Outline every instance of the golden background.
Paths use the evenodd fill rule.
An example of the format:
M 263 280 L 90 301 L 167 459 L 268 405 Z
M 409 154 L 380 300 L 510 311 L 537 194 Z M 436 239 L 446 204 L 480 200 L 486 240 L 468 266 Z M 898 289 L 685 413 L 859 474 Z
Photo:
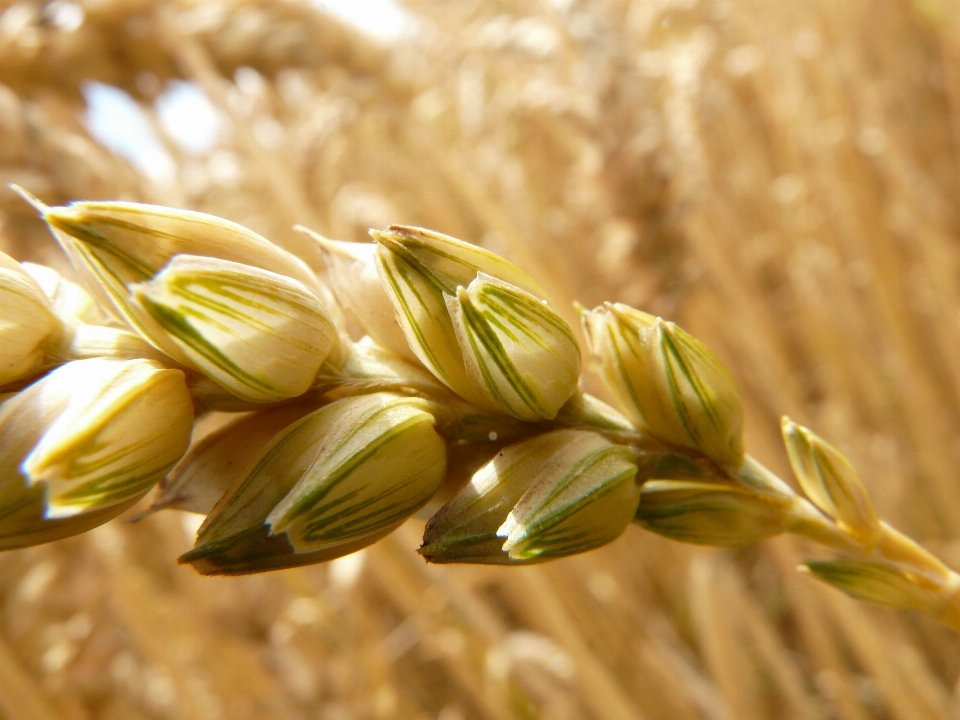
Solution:
M 131 199 L 205 210 L 241 222 L 315 263 L 311 247 L 289 227 L 300 222 L 334 238 L 361 240 L 367 228 L 398 222 L 431 227 L 499 251 L 535 275 L 563 307 L 619 300 L 681 323 L 730 365 L 745 397 L 748 451 L 787 478 L 778 417 L 787 413 L 844 449 L 859 469 L 883 517 L 958 568 L 960 562 L 960 4 L 954 0 L 515 0 L 404 0 L 419 30 L 389 44 L 368 38 L 303 2 L 102 0 L 49 3 L 0 1 L 0 246 L 17 257 L 64 267 L 55 245 L 31 209 L 4 186 L 16 181 L 51 205 L 77 199 Z M 925 617 L 860 604 L 795 572 L 797 563 L 819 551 L 783 537 L 738 552 L 680 545 L 635 528 L 603 551 L 524 569 L 425 565 L 415 553 L 423 521 L 414 521 L 365 552 L 322 566 L 235 579 L 209 579 L 175 563 L 197 526 L 189 516 L 167 511 L 133 525 L 116 521 L 81 537 L 0 556 L 0 719 L 33 720 L 477 718 L 708 720 L 960 718 L 960 640 Z M 172 183 L 152 182 L 95 142 L 85 128 L 82 85 L 92 79 L 124 89 L 139 103 L 176 164 Z M 228 121 L 217 148 L 192 156 L 165 135 L 153 101 L 174 78 L 196 81 Z

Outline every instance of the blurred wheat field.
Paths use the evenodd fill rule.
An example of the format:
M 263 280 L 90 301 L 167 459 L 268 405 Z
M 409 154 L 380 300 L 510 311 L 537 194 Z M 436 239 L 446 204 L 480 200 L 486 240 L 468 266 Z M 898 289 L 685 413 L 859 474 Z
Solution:
M 14 181 L 54 205 L 77 199 L 129 199 L 205 210 L 241 222 L 317 265 L 316 250 L 290 227 L 299 222 L 332 237 L 362 241 L 368 228 L 403 222 L 432 228 L 493 248 L 532 272 L 562 307 L 618 300 L 677 321 L 727 362 L 745 395 L 748 451 L 786 477 L 778 418 L 787 413 L 840 446 L 859 468 L 884 518 L 960 568 L 960 4 L 952 0 L 621 0 L 403 1 L 416 30 L 393 42 L 377 42 L 299 0 L 0 2 L 0 247 L 19 259 L 65 266 L 33 210 L 5 188 Z M 422 519 L 366 550 L 325 565 L 241 578 L 205 578 L 174 562 L 191 544 L 200 517 L 164 511 L 133 525 L 115 521 L 81 537 L 0 555 L 0 718 L 23 720 L 482 718 L 705 720 L 960 718 L 960 640 L 928 618 L 860 604 L 794 571 L 818 550 L 786 537 L 736 552 L 681 545 L 634 528 L 602 551 L 525 569 L 426 565 L 417 555 Z M 96 142 L 86 129 L 84 88 L 91 80 L 121 88 L 139 104 L 175 164 L 170 182 L 153 181 Z M 227 120 L 216 147 L 197 156 L 178 145 L 157 117 L 156 99 L 172 79 L 196 83 Z

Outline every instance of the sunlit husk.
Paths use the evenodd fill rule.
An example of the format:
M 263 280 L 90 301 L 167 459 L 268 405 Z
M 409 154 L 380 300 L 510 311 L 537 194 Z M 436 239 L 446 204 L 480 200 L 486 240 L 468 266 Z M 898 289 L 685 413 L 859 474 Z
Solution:
M 595 433 L 577 430 L 558 430 L 511 445 L 496 454 L 427 524 L 420 553 L 431 562 L 463 562 L 497 564 L 527 563 L 582 552 L 612 541 L 626 528 L 635 513 L 639 490 L 634 481 L 637 469 L 629 450 L 611 443 Z
M 593 360 L 621 409 L 640 427 L 669 443 L 694 449 L 723 464 L 737 465 L 743 456 L 742 434 L 743 414 L 739 391 L 731 374 L 715 356 L 698 341 L 674 324 L 622 304 L 608 303 L 591 311 L 583 311 L 583 323 Z
M 46 208 L 43 215 L 89 291 L 118 319 L 129 324 L 156 347 L 180 362 L 188 362 L 177 346 L 166 338 L 160 326 L 131 300 L 127 285 L 149 280 L 177 254 L 199 255 L 248 264 L 295 279 L 312 290 L 317 288 L 315 276 L 302 261 L 249 230 L 235 223 L 208 214 L 144 204 L 120 202 L 78 202 L 65 207 Z
M 488 251 L 442 234 L 418 228 L 391 226 L 388 230 L 370 232 L 378 244 L 377 264 L 382 283 L 394 307 L 397 318 L 410 347 L 424 365 L 445 384 L 464 398 L 489 409 L 495 409 L 497 405 L 469 378 L 443 295 L 455 296 L 457 287 L 467 287 L 482 272 L 519 287 L 537 297 L 544 298 L 544 293 L 528 275 L 511 263 Z
M 447 304 L 470 380 L 505 413 L 529 421 L 552 420 L 577 388 L 580 371 L 580 350 L 572 331 L 563 318 L 544 302 L 517 287 L 480 273 L 467 288 L 459 287 L 455 296 L 447 296 Z
M 62 324 L 41 288 L 17 262 L 5 254 L 0 253 L 0 344 L 0 386 L 36 374 L 44 366 L 46 359 L 46 349 L 51 345 L 56 345 L 63 331 Z
M 434 419 L 418 400 L 380 394 L 343 400 L 330 413 L 335 422 L 323 433 L 323 452 L 291 491 L 266 519 L 274 535 L 284 532 L 298 553 L 322 550 L 396 526 L 425 504 L 440 486 L 446 471 L 446 452 L 444 442 L 434 430 Z
M 311 288 L 316 286 L 316 278 L 303 261 L 245 227 L 222 218 L 204 213 L 146 204 L 123 202 L 75 202 L 68 206 L 47 208 L 43 217 L 51 226 L 86 245 L 94 258 L 124 283 L 137 282 L 148 279 L 178 254 L 200 255 L 247 264 L 290 277 Z
M 135 502 L 175 464 L 188 446 L 194 411 L 181 372 L 162 368 L 147 360 L 92 359 L 67 363 L 0 405 L 0 547 L 9 548 L 35 544 L 82 532 L 115 516 Z
M 637 468 L 633 454 L 628 448 L 611 443 L 596 433 L 574 430 L 554 432 L 565 445 L 562 458 L 542 472 L 511 511 L 496 533 L 504 539 L 503 549 L 513 558 L 522 560 L 561 557 L 590 550 L 613 541 L 625 530 L 636 511 L 640 489 L 636 481 Z
M 468 378 L 452 324 L 448 316 L 442 288 L 433 283 L 402 255 L 386 250 L 381 246 L 378 253 L 378 267 L 383 283 L 395 307 L 398 320 L 410 347 L 422 363 L 446 386 L 464 398 L 493 410 L 493 405 L 475 387 Z
M 287 277 L 239 263 L 180 254 L 149 282 L 132 285 L 131 289 L 137 301 L 192 364 L 239 398 L 256 402 L 271 402 L 298 396 L 310 387 L 323 361 L 338 341 L 336 330 L 321 300 L 300 283 Z
M 181 371 L 162 368 L 152 361 L 92 359 L 68 363 L 24 391 L 16 409 L 4 406 L 3 413 L 13 422 L 29 423 L 27 417 L 12 418 L 13 412 L 37 412 L 37 407 L 51 402 L 58 409 L 52 424 L 36 424 L 37 441 L 23 461 L 22 471 L 30 484 L 46 484 L 47 517 L 67 516 L 127 499 L 150 488 L 177 462 L 187 448 L 193 419 L 193 408 Z
M 441 483 L 446 461 L 442 440 L 432 431 L 432 417 L 419 408 L 419 401 L 384 393 L 340 400 L 316 410 L 279 432 L 253 458 L 201 527 L 195 549 L 180 558 L 206 572 L 239 573 L 286 567 L 337 557 L 363 547 L 389 532 L 425 502 Z

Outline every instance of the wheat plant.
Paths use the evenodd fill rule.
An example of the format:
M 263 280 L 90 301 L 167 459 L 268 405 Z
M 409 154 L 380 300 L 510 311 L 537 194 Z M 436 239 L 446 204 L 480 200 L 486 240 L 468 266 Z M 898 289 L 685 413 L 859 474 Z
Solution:
M 541 562 L 594 549 L 617 539 L 631 522 L 678 541 L 740 547 L 787 531 L 837 551 L 838 558 L 805 562 L 802 571 L 859 599 L 929 614 L 960 631 L 960 575 L 878 517 L 865 485 L 843 453 L 810 430 L 784 417 L 781 432 L 802 496 L 744 451 L 742 403 L 735 378 L 705 346 L 673 323 L 617 302 L 579 311 L 590 361 L 616 402 L 616 409 L 581 390 L 581 351 L 574 332 L 529 274 L 494 253 L 430 230 L 400 225 L 370 232 L 374 243 L 337 242 L 300 228 L 318 247 L 325 269 L 315 274 L 304 261 L 240 225 L 202 213 L 124 202 L 79 202 L 51 208 L 17 187 L 35 205 L 83 282 L 83 288 L 57 276 L 56 271 L 3 256 L 0 435 L 3 463 L 0 539 L 8 550 L 82 533 L 122 513 L 159 482 L 154 509 L 174 508 L 206 514 L 194 548 L 179 559 L 205 574 L 237 575 L 328 561 L 367 547 L 430 506 L 420 553 L 428 562 L 514 565 Z M 216 411 L 239 415 L 188 449 L 194 417 Z

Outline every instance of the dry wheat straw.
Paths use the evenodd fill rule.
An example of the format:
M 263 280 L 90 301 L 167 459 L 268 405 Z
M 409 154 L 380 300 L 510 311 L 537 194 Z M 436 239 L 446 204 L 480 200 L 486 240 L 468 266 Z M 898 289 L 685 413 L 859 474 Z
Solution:
M 201 40 L 228 79 L 239 61 L 264 72 L 266 93 L 250 97 L 251 117 L 268 110 L 286 127 L 297 177 L 329 236 L 359 239 L 366 228 L 401 219 L 478 240 L 535 270 L 528 256 L 542 256 L 562 306 L 574 295 L 591 305 L 609 296 L 678 319 L 724 358 L 744 386 L 749 446 L 778 472 L 787 471 L 774 429 L 781 410 L 847 444 L 883 515 L 956 564 L 950 528 L 958 514 L 951 452 L 956 412 L 953 251 L 958 81 L 958 20 L 949 3 L 805 4 L 636 8 L 601 2 L 560 11 L 509 7 L 506 24 L 471 3 L 452 6 L 411 4 L 444 31 L 409 47 L 419 58 L 407 87 L 351 62 L 369 47 L 349 34 L 332 35 L 345 54 L 274 76 L 267 49 L 285 46 L 267 23 L 230 13 L 238 28 L 259 28 L 221 56 L 210 33 Z M 210 716 L 217 708 L 294 718 L 319 696 L 330 713 L 431 717 L 457 701 L 417 645 L 390 661 L 378 639 L 402 626 L 403 613 L 366 572 L 349 587 L 312 568 L 261 581 L 202 582 L 161 563 L 184 546 L 177 517 L 161 514 L 141 525 L 3 557 L 0 579 L 16 592 L 2 601 L 4 656 L 20 681 L 0 689 L 1 706 L 46 717 Z M 693 558 L 715 555 L 644 534 L 589 556 L 542 568 L 586 642 L 602 647 L 605 670 L 646 718 L 721 717 L 732 696 L 751 698 L 774 717 L 785 716 L 782 691 L 757 678 L 768 676 L 752 643 L 739 644 L 742 673 L 720 687 L 702 656 L 718 627 L 687 622 L 686 582 Z M 754 620 L 781 637 L 817 706 L 842 718 L 943 716 L 954 682 L 953 639 L 918 618 L 869 612 L 792 575 L 801 554 L 793 544 L 778 539 L 716 568 L 713 578 L 737 577 L 765 612 Z M 283 242 L 292 220 L 264 204 L 256 170 L 247 172 L 246 147 L 232 147 L 245 170 L 238 186 L 222 187 L 191 158 L 176 156 L 193 174 L 178 188 L 154 189 L 88 139 L 76 124 L 76 81 L 94 75 L 139 93 L 133 78 L 153 61 L 136 54 L 160 33 L 128 34 L 131 4 L 101 3 L 103 35 L 83 47 L 84 58 L 110 48 L 96 73 L 54 52 L 35 53 L 55 71 L 34 75 L 3 61 L 4 82 L 16 87 L 15 115 L 3 114 L 4 137 L 25 140 L 0 143 L 0 174 L 58 204 L 79 197 L 121 197 L 190 206 L 229 217 Z M 406 580 L 424 600 L 425 633 L 448 641 L 452 627 L 467 637 L 466 670 L 482 681 L 490 637 L 461 620 L 492 614 L 507 632 L 540 627 L 535 598 L 516 588 L 519 577 L 466 568 L 431 575 L 413 562 Z M 556 717 L 583 717 L 583 681 L 561 679 L 522 658 L 489 690 Z M 58 257 L 24 207 L 2 198 L 4 251 L 54 265 Z M 533 55 L 521 44 L 524 17 L 542 21 L 566 39 L 551 55 Z M 442 609 L 457 595 L 448 576 L 475 600 L 451 617 Z M 191 657 L 165 651 L 161 634 L 201 650 Z M 159 592 L 170 612 L 162 623 L 149 599 Z M 665 666 L 684 682 L 648 681 Z M 371 557 L 379 564 L 410 560 L 401 553 Z M 51 660 L 71 648 L 81 653 L 61 666 Z M 727 665 L 735 647 L 720 647 L 716 662 Z M 323 633 L 303 618 L 324 617 Z M 71 40 L 49 29 L 49 41 Z

